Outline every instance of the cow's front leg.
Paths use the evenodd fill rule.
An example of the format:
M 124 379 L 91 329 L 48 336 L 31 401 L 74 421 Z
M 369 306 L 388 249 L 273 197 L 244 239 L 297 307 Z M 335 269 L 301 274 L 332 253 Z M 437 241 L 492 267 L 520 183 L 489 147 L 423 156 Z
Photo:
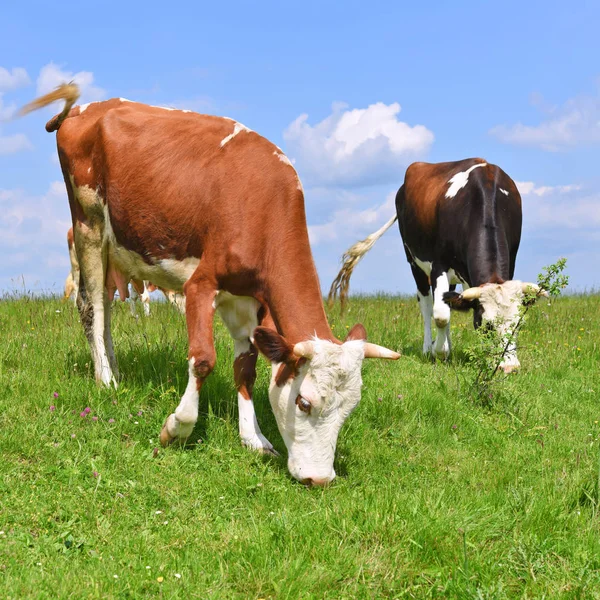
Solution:
M 254 298 L 233 296 L 227 293 L 220 293 L 216 301 L 219 313 L 234 340 L 234 376 L 237 393 L 239 420 L 239 433 L 243 445 L 254 450 L 268 454 L 277 454 L 271 443 L 262 433 L 258 424 L 252 397 L 253 388 L 256 378 L 256 365 L 258 354 L 256 347 L 250 341 L 254 331 L 258 324 L 258 313 L 260 305 Z
M 448 292 L 450 288 L 450 283 L 447 271 L 434 265 L 431 274 L 431 281 L 433 289 L 433 317 L 436 325 L 437 331 L 434 347 L 434 353 L 438 358 L 448 359 L 450 352 L 450 308 L 443 300 L 444 293 Z
M 198 417 L 199 393 L 204 381 L 212 371 L 216 362 L 216 356 L 213 339 L 213 320 L 215 308 L 213 304 L 217 291 L 215 282 L 208 278 L 194 274 L 185 286 L 187 300 L 186 315 L 189 343 L 188 363 L 189 367 L 189 377 L 187 387 L 175 412 L 168 417 L 163 426 L 160 436 L 160 441 L 163 447 L 175 442 L 183 445 L 192 432 Z
M 411 264 L 411 268 L 417 287 L 417 297 L 424 324 L 424 338 L 422 351 L 424 356 L 430 354 L 432 350 L 432 340 L 431 321 L 433 314 L 433 304 L 430 284 L 428 275 L 417 266 Z
M 234 374 L 238 395 L 239 432 L 242 444 L 247 447 L 268 454 L 277 454 L 269 440 L 263 435 L 257 421 L 252 395 L 253 384 L 256 378 L 256 364 L 258 352 L 255 346 L 249 343 L 245 349 L 238 353 L 240 344 L 236 343 L 236 357 L 234 363 Z

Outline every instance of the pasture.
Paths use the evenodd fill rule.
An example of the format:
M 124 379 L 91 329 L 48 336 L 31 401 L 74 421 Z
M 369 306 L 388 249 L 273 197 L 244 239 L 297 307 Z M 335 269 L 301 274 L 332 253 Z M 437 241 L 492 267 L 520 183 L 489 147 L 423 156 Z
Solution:
M 96 388 L 89 350 L 74 306 L 53 299 L 7 298 L 0 302 L 0 587 L 6 598 L 422 598 L 600 598 L 600 346 L 600 295 L 582 295 L 538 302 L 520 336 L 521 372 L 499 381 L 498 393 L 485 401 L 474 401 L 466 391 L 472 371 L 463 350 L 475 340 L 470 315 L 452 314 L 453 358 L 450 363 L 430 364 L 421 357 L 422 322 L 414 297 L 353 297 L 345 315 L 328 311 L 337 337 L 358 321 L 364 324 L 371 340 L 403 352 L 400 361 L 364 361 L 362 401 L 340 433 L 335 467 L 338 477 L 328 489 L 309 489 L 290 479 L 285 464 L 285 450 L 268 403 L 267 361 L 260 359 L 255 399 L 261 430 L 283 456 L 265 458 L 239 445 L 236 395 L 232 374 L 233 345 L 222 323 L 215 324 L 218 364 L 201 393 L 201 416 L 188 449 L 158 449 L 158 435 L 165 417 L 175 408 L 187 383 L 187 339 L 184 318 L 166 303 L 153 303 L 151 317 L 132 319 L 128 306 L 118 304 L 113 313 L 113 335 L 122 378 L 118 391 Z

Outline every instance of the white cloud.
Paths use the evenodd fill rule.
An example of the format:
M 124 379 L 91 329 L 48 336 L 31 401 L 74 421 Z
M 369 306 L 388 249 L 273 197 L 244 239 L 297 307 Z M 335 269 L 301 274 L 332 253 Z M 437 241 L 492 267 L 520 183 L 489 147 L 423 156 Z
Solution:
M 311 245 L 316 246 L 322 243 L 330 242 L 340 239 L 351 240 L 371 233 L 376 229 L 381 226 L 395 214 L 395 192 L 390 192 L 384 203 L 362 210 L 354 210 L 350 208 L 337 209 L 326 223 L 317 225 L 310 225 L 308 229 Z
M 566 229 L 577 230 L 580 238 L 586 237 L 590 232 L 596 233 L 600 225 L 600 194 L 584 190 L 582 186 L 577 184 L 558 186 L 551 186 L 537 185 L 532 182 L 515 182 L 523 198 L 523 211 L 524 227 L 529 231 L 538 234 L 550 233 L 557 228 L 562 230 Z
M 14 103 L 8 106 L 4 105 L 3 92 L 12 91 L 16 89 L 30 84 L 31 82 L 29 77 L 25 69 L 17 67 L 12 69 L 12 72 L 5 68 L 0 66 L 0 122 L 10 120 L 16 112 L 17 108 Z
M 56 181 L 50 184 L 46 192 L 41 195 L 32 195 L 20 189 L 0 189 L 0 252 L 3 258 L 0 262 L 0 291 L 4 292 L 16 288 L 22 290 L 41 289 L 60 293 L 69 268 L 66 234 L 71 224 L 71 220 L 66 190 L 63 182 Z
M 541 108 L 547 114 L 547 118 L 537 125 L 526 125 L 519 123 L 512 125 L 499 125 L 490 130 L 490 134 L 496 137 L 502 142 L 525 146 L 538 147 L 547 151 L 554 151 L 565 150 L 580 145 L 586 145 L 600 143 L 600 96 L 581 96 L 570 99 L 560 108 Z M 540 106 L 541 102 L 537 99 L 535 104 Z
M 0 156 L 5 155 L 13 154 L 20 151 L 33 149 L 33 146 L 25 134 L 19 133 L 7 136 L 2 136 L 0 133 Z
M 12 71 L 0 66 L 0 92 L 10 91 L 30 84 L 31 81 L 25 69 L 18 67 L 12 69 Z
M 19 189 L 0 190 L 0 240 L 6 253 L 6 248 L 13 248 L 22 252 L 25 248 L 30 254 L 32 260 L 39 259 L 38 248 L 44 248 L 46 244 L 54 245 L 58 241 L 66 246 L 66 232 L 71 225 L 71 221 L 66 190 L 63 182 L 57 181 L 51 183 L 46 194 L 39 196 L 33 196 Z
M 8 121 L 12 119 L 16 112 L 18 107 L 13 103 L 9 105 L 4 105 L 3 96 L 0 92 L 0 122 L 4 121 Z
M 422 125 L 411 126 L 397 118 L 401 108 L 397 102 L 388 106 L 378 102 L 365 109 L 349 109 L 345 104 L 337 103 L 332 106 L 332 114 L 314 126 L 308 125 L 308 114 L 302 114 L 286 128 L 283 135 L 289 155 L 294 158 L 301 177 L 308 186 L 356 186 L 397 181 L 402 174 L 403 167 L 416 158 L 425 156 L 434 139 L 433 133 Z
M 69 71 L 63 70 L 57 65 L 52 62 L 41 68 L 37 81 L 37 95 L 43 95 L 51 91 L 61 84 L 73 81 L 79 86 L 81 93 L 81 103 L 102 100 L 106 95 L 106 91 L 103 89 L 94 85 L 94 76 L 92 72 L 82 71 L 75 73 Z
M 533 182 L 517 182 L 515 183 L 521 195 L 525 196 L 529 195 L 544 196 L 552 194 L 564 194 L 580 190 L 582 186 L 578 184 L 572 184 L 560 186 L 538 186 Z

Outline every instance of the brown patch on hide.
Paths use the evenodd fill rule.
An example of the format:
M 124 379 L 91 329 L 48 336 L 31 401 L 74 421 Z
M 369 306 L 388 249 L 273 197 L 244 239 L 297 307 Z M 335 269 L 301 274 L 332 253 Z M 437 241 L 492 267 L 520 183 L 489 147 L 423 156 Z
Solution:
M 276 385 L 279 387 L 283 387 L 289 380 L 297 376 L 300 368 L 308 359 L 301 357 L 296 360 L 292 362 L 288 363 L 282 363 L 279 368 L 275 378 Z
M 257 350 L 251 345 L 251 349 L 247 352 L 242 353 L 235 358 L 233 367 L 234 369 L 234 379 L 238 392 L 245 400 L 251 400 L 254 383 L 256 378 L 256 370 Z

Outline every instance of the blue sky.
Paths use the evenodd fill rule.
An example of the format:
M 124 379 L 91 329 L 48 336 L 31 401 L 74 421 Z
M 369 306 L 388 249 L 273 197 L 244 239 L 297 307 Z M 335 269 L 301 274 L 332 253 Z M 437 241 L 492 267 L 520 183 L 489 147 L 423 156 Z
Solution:
M 10 119 L 16 108 L 65 79 L 75 76 L 83 90 L 82 102 L 118 96 L 152 104 L 173 106 L 232 117 L 280 145 L 294 162 L 305 187 L 308 222 L 316 262 L 325 290 L 337 272 L 340 256 L 347 247 L 376 229 L 393 215 L 393 196 L 402 182 L 406 166 L 415 160 L 444 161 L 480 156 L 499 165 L 517 182 L 523 196 L 524 228 L 515 277 L 533 281 L 542 266 L 566 255 L 573 290 L 600 288 L 600 84 L 599 3 L 517 2 L 490 3 L 306 2 L 296 4 L 267 2 L 187 3 L 159 4 L 107 1 L 100 4 L 36 2 L 3 6 L 0 24 L 0 253 L 0 291 L 14 290 L 22 276 L 28 289 L 60 291 L 69 267 L 65 236 L 70 218 L 62 179 L 55 155 L 55 136 L 46 133 L 43 126 L 53 111 L 35 113 L 23 119 Z M 394 227 L 359 265 L 353 280 L 353 291 L 414 292 L 414 286 L 397 231 Z

